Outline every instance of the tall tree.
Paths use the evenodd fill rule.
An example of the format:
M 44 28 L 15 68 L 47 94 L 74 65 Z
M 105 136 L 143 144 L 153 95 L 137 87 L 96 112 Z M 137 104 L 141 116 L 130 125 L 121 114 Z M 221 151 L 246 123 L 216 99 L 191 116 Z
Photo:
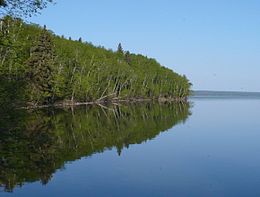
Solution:
M 121 43 L 119 43 L 118 46 L 117 51 L 119 54 L 123 54 L 124 53 L 123 50 Z
M 54 51 L 54 46 L 52 40 L 52 35 L 44 28 L 41 33 L 37 42 L 35 46 L 31 48 L 31 52 L 30 57 L 27 63 L 29 70 L 29 81 L 31 100 L 35 102 L 45 103 L 49 103 L 53 101 L 53 80 L 54 72 L 53 74 L 55 52 Z
M 40 10 L 44 9 L 47 5 L 48 3 L 52 3 L 54 1 L 52 0 L 0 0 L 0 16 L 3 15 L 10 15 L 16 17 L 30 17 L 35 14 L 38 14 Z

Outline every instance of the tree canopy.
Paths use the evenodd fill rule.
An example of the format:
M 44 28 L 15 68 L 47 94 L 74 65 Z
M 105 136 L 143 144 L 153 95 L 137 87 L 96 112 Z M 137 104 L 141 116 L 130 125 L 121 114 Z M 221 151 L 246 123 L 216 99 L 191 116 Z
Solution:
M 54 1 L 52 0 L 0 0 L 0 16 L 6 15 L 10 15 L 14 17 L 30 17 L 35 14 L 38 14 L 40 10 L 44 9 L 47 5 L 48 3 L 52 3 Z
M 53 43 L 51 34 L 44 28 L 41 33 L 37 41 L 36 42 L 35 46 L 31 47 L 30 54 L 30 56 L 27 62 L 28 67 L 29 71 L 29 76 L 28 80 L 30 80 L 30 87 L 29 87 L 31 95 L 31 100 L 34 98 L 38 102 L 44 103 L 48 103 L 52 102 L 53 94 L 53 75 L 54 59 L 55 55 Z

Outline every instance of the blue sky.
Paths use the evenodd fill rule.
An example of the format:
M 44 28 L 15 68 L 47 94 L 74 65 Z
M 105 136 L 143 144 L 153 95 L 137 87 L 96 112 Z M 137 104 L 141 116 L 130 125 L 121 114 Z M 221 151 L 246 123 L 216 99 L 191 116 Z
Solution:
M 181 74 L 185 74 L 193 84 L 193 89 L 198 90 L 227 90 L 250 91 L 260 91 L 260 0 L 254 0 L 135 0 L 77 0 L 73 1 L 65 0 L 56 0 L 56 5 L 50 5 L 43 11 L 41 15 L 31 18 L 30 21 L 46 26 L 57 34 L 76 39 L 81 38 L 96 45 L 101 45 L 115 50 L 120 41 L 124 49 L 136 53 L 140 53 L 155 58 L 163 65 L 172 69 Z

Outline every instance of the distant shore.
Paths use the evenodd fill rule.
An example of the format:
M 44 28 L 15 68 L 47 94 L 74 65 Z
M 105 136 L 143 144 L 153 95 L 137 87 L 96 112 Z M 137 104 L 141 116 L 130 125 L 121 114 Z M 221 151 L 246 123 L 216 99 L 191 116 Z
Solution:
M 260 92 L 251 92 L 233 91 L 214 91 L 202 90 L 198 90 L 196 91 L 192 91 L 191 96 L 189 97 L 194 98 L 260 98 Z

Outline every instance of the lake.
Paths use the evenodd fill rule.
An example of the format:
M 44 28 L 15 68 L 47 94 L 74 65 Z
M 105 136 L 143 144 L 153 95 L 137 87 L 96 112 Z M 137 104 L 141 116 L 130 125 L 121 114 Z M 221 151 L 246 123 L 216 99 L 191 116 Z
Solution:
M 134 196 L 260 196 L 260 99 L 255 97 L 251 98 L 237 97 L 225 99 L 225 97 L 210 97 L 192 97 L 189 104 L 179 104 L 145 103 L 125 105 L 90 106 L 62 109 L 49 109 L 25 111 L 21 110 L 4 113 L 0 120 L 0 173 L 0 196 Z

